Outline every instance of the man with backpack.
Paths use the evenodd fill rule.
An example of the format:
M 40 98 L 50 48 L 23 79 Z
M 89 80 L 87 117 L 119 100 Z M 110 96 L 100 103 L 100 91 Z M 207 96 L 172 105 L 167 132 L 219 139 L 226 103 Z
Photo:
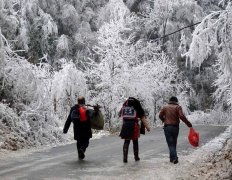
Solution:
M 183 113 L 182 108 L 178 103 L 178 101 L 177 97 L 174 97 L 174 96 L 170 98 L 168 104 L 164 106 L 161 110 L 159 114 L 159 117 L 164 124 L 164 132 L 169 149 L 170 157 L 170 162 L 176 164 L 178 163 L 178 159 L 176 150 L 177 140 L 179 132 L 179 128 L 180 118 L 190 129 L 192 126 L 192 125 L 187 119 Z
M 89 144 L 89 139 L 92 138 L 92 134 L 90 118 L 92 118 L 93 114 L 94 113 L 91 113 L 89 109 L 86 108 L 85 103 L 85 98 L 82 96 L 78 98 L 78 104 L 77 104 L 72 107 L 71 108 L 69 115 L 66 121 L 64 126 L 63 133 L 67 133 L 70 126 L 71 122 L 73 122 L 73 126 L 74 138 L 77 142 L 77 147 L 78 155 L 79 159 L 83 159 L 85 158 L 85 154 L 84 154 Z M 98 111 L 98 107 L 97 105 L 94 109 L 95 113 L 99 112 Z
M 123 118 L 123 123 L 122 128 L 120 134 L 121 138 L 125 140 L 124 142 L 123 149 L 123 163 L 127 163 L 129 145 L 131 139 L 133 142 L 134 157 L 135 161 L 139 161 L 140 160 L 139 155 L 139 150 L 138 139 L 140 135 L 140 131 L 139 120 L 141 120 L 148 132 L 150 129 L 147 119 L 146 121 L 145 113 L 139 101 L 133 97 L 129 97 L 124 103 L 119 113 L 119 116 Z M 145 133 L 145 128 L 144 130 L 144 135 Z

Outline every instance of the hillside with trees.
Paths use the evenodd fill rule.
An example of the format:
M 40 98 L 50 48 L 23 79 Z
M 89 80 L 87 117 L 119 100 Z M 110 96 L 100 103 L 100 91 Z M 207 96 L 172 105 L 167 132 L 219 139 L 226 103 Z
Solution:
M 141 100 L 154 127 L 158 122 L 156 116 L 160 108 L 170 95 L 177 95 L 187 115 L 195 110 L 221 114 L 224 117 L 230 117 L 232 100 L 232 86 L 231 35 L 232 7 L 230 1 L 208 0 L 201 1 L 191 0 L 151 0 L 100 0 L 96 1 L 92 0 L 0 0 L 0 7 L 0 145 L 0 149 L 15 150 L 28 147 L 71 141 L 62 135 L 62 127 L 72 105 L 76 103 L 77 96 L 84 95 L 90 104 L 100 104 L 105 118 L 105 130 L 116 130 L 119 126 L 120 122 L 117 116 L 123 101 L 129 96 L 136 96 Z

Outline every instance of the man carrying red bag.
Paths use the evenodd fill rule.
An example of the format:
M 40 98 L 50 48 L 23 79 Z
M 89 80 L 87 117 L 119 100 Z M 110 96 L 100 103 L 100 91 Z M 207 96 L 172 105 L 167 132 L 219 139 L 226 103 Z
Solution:
M 169 149 L 170 157 L 170 162 L 177 164 L 178 162 L 178 158 L 176 150 L 177 141 L 179 132 L 179 127 L 180 119 L 190 128 L 192 128 L 192 125 L 187 119 L 183 113 L 182 108 L 178 103 L 178 101 L 177 97 L 174 97 L 174 96 L 170 98 L 168 104 L 164 106 L 161 110 L 159 114 L 159 117 L 164 124 L 164 132 Z

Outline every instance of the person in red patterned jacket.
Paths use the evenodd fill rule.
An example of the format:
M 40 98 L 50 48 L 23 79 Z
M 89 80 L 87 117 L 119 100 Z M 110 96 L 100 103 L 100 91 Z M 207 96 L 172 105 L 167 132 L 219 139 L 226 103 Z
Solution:
M 169 99 L 169 103 L 162 108 L 159 114 L 159 117 L 164 124 L 164 132 L 169 149 L 170 157 L 170 162 L 174 163 L 174 164 L 178 163 L 178 158 L 176 150 L 177 140 L 179 132 L 179 128 L 180 118 L 190 129 L 192 126 L 192 125 L 187 119 L 183 113 L 182 108 L 178 103 L 178 101 L 177 97 L 174 97 L 174 96 Z
M 144 111 L 139 101 L 133 97 L 129 97 L 124 103 L 122 108 L 119 113 L 119 116 L 123 118 L 123 123 L 120 135 L 122 139 L 125 139 L 123 147 L 123 163 L 127 163 L 129 145 L 131 139 L 133 142 L 133 146 L 135 162 L 140 160 L 139 155 L 139 150 L 138 139 L 140 135 L 140 127 L 138 122 L 140 118 L 148 132 L 149 130 L 150 132 L 150 128 L 146 119 Z

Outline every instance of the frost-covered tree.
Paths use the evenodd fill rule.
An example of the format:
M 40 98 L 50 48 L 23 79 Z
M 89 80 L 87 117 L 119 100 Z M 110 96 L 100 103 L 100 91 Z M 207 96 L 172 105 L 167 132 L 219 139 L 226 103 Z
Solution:
M 54 72 L 53 78 L 51 86 L 51 97 L 50 97 L 53 102 L 53 110 L 54 114 L 57 114 L 61 120 L 65 119 L 66 118 L 68 113 L 69 113 L 70 107 L 77 103 L 77 100 L 78 96 L 87 96 L 87 88 L 86 79 L 84 73 L 80 70 L 77 69 L 75 65 L 71 62 L 65 62 L 65 60 L 64 60 L 61 68 L 58 72 Z
M 163 54 L 158 52 L 159 49 L 156 43 L 148 43 L 144 41 L 139 41 L 134 44 L 133 28 L 137 21 L 136 17 L 132 15 L 126 15 L 126 11 L 120 10 L 118 18 L 116 18 L 100 28 L 98 40 L 99 44 L 94 50 L 100 55 L 100 63 L 95 65 L 91 71 L 92 75 L 93 83 L 95 83 L 95 88 L 91 93 L 96 96 L 95 101 L 101 105 L 102 105 L 106 115 L 106 119 L 110 126 L 117 124 L 118 120 L 118 113 L 123 102 L 128 96 L 134 96 L 140 99 L 149 112 L 151 118 L 154 118 L 154 103 L 159 100 L 172 93 L 176 93 L 184 90 L 186 86 L 180 82 L 175 81 L 179 79 L 176 67 L 169 61 L 168 57 Z
M 50 97 L 50 86 L 51 78 L 50 67 L 46 64 L 39 66 L 32 65 L 25 59 L 19 56 L 11 49 L 10 45 L 3 35 L 0 36 L 4 38 L 4 43 L 1 43 L 1 53 L 4 57 L 4 67 L 1 66 L 1 87 L 0 91 L 1 95 L 0 112 L 0 129 L 3 138 L 1 138 L 1 148 L 13 149 L 15 150 L 19 148 L 57 142 L 63 139 L 61 136 L 61 132 L 59 128 L 59 123 L 58 119 L 54 113 L 51 113 L 52 102 Z
M 1 0 L 0 11 L 0 24 L 2 28 L 2 32 L 5 37 L 11 41 L 12 49 L 17 50 L 17 54 L 27 59 L 31 62 L 36 64 L 40 62 L 40 59 L 46 56 L 47 60 L 50 65 L 56 65 L 56 60 L 64 57 L 59 56 L 61 53 L 57 47 L 57 43 L 62 35 L 66 35 L 69 40 L 69 53 L 64 58 L 68 59 L 81 60 L 86 58 L 91 54 L 90 52 L 96 40 L 95 32 L 99 29 L 97 20 L 98 16 L 98 10 L 107 3 L 107 0 L 101 0 L 97 2 L 90 0 L 79 1 L 75 0 L 5 0 Z
M 221 0 L 196 0 L 197 4 L 198 4 L 204 9 L 204 13 L 205 12 L 208 14 L 213 11 L 221 10 L 223 7 L 224 9 L 224 7 L 220 5 Z
M 49 64 L 45 63 L 32 64 L 22 57 L 17 54 L 17 50 L 13 50 L 12 42 L 7 40 L 5 36 L 0 32 L 0 81 L 0 92 L 1 96 L 0 101 L 0 131 L 2 135 L 0 139 L 0 148 L 15 149 L 13 150 L 29 146 L 35 146 L 43 144 L 53 143 L 65 140 L 59 127 L 63 125 L 63 121 L 67 114 L 71 105 L 75 104 L 76 98 L 79 95 L 85 95 L 86 91 L 86 85 L 85 78 L 79 69 L 78 70 L 72 62 L 64 63 L 62 67 L 58 72 L 54 72 L 54 70 Z
M 51 143 L 64 140 L 59 126 L 63 126 L 63 121 L 66 117 L 71 105 L 75 104 L 78 95 L 82 95 L 86 96 L 86 88 L 87 90 L 86 80 L 81 70 L 77 69 L 75 65 L 69 60 L 63 62 L 59 59 L 64 57 L 68 59 L 73 50 L 73 44 L 68 41 L 73 38 L 66 35 L 59 35 L 58 30 L 57 22 L 61 17 L 56 18 L 52 17 L 52 13 L 48 13 L 48 9 L 39 7 L 49 2 L 48 1 L 28 0 L 2 0 L 0 3 L 0 24 L 3 29 L 0 34 L 0 96 L 0 131 L 2 135 L 0 139 L 0 144 L 1 148 L 17 149 L 27 146 Z M 75 2 L 54 1 L 53 11 L 55 15 L 59 14 L 59 6 Z M 46 62 L 53 64 L 52 56 L 58 58 L 56 60 L 62 65 L 55 69 Z M 67 24 L 72 18 L 64 20 Z M 53 51 L 59 52 L 56 56 Z
M 28 46 L 30 47 L 28 52 L 31 57 L 31 62 L 37 63 L 39 58 L 40 60 L 44 55 L 48 54 L 49 56 L 48 60 L 50 60 L 50 64 L 52 64 L 52 58 L 51 53 L 54 51 L 56 44 L 55 40 L 58 33 L 58 28 L 55 22 L 51 16 L 43 11 L 38 5 L 35 1 L 33 4 L 26 3 L 26 5 L 22 10 L 23 14 L 25 14 L 23 18 L 27 18 L 27 22 L 30 21 L 30 24 L 26 24 L 28 25 L 27 29 L 30 29 L 27 36 L 29 36 Z
M 153 0 L 153 6 L 149 9 L 145 15 L 146 17 L 144 23 L 146 28 L 145 29 L 146 34 L 149 39 L 153 39 L 155 41 L 160 41 L 163 50 L 167 53 L 169 57 L 178 67 L 181 72 L 185 75 L 186 81 L 190 81 L 196 93 L 195 92 L 195 96 L 199 98 L 192 98 L 191 103 L 191 110 L 200 109 L 209 109 L 212 102 L 210 95 L 213 91 L 211 84 L 215 78 L 215 76 L 212 76 L 213 70 L 210 66 L 215 58 L 210 57 L 211 61 L 202 65 L 202 70 L 199 72 L 197 68 L 190 69 L 186 64 L 185 57 L 180 54 L 188 50 L 192 39 L 192 33 L 196 26 L 191 26 L 192 25 L 201 21 L 206 14 L 201 6 L 194 0 L 161 1 L 157 0 Z M 176 33 L 167 36 L 166 35 L 174 32 Z M 183 28 L 188 26 L 190 27 L 184 29 Z M 183 30 L 178 32 L 181 28 Z M 163 37 L 160 39 L 158 38 Z
M 4 48 L 3 50 L 4 46 L 3 42 L 2 37 L 3 36 L 1 32 L 1 28 L 0 30 L 0 76 L 2 79 L 3 73 L 2 75 L 3 71 L 3 70 L 5 62 L 4 53 Z
M 58 39 L 57 48 L 56 46 L 57 50 L 57 55 L 59 58 L 63 58 L 68 57 L 69 53 L 69 40 L 67 36 L 65 35 L 60 35 L 62 36 Z
M 75 8 L 70 4 L 65 4 L 65 5 L 61 7 L 61 18 L 60 16 L 61 28 L 60 33 L 66 34 L 69 35 L 74 34 L 72 33 L 77 32 L 77 30 L 80 25 L 80 18 Z
M 180 38 L 180 33 L 176 33 L 171 36 L 166 37 L 166 35 L 175 31 L 185 26 L 193 24 L 199 21 L 203 16 L 202 8 L 198 6 L 194 0 L 182 0 L 174 1 L 166 0 L 164 1 L 158 0 L 151 1 L 153 5 L 149 8 L 145 14 L 146 18 L 145 19 L 145 25 L 148 38 L 152 39 L 156 39 L 159 37 L 164 37 L 166 38 L 161 38 L 161 44 L 164 50 L 170 54 L 175 57 L 177 48 L 179 46 Z M 191 33 L 191 28 L 183 30 L 187 36 L 189 41 Z
M 8 40 L 8 38 L 13 40 L 16 36 L 17 30 L 18 30 L 19 22 L 16 16 L 14 15 L 17 14 L 17 13 L 14 8 L 14 3 L 16 3 L 19 1 L 15 0 L 8 0 L 10 1 L 1 0 L 0 3 L 0 23 L 2 31 L 2 32 L 5 36 Z
M 164 39 L 162 42 L 168 55 L 160 51 L 160 44 L 148 40 L 153 40 L 186 25 L 201 19 L 203 10 L 192 0 L 165 1 L 155 0 L 97 0 L 0 0 L 0 96 L 0 133 L 5 132 L 0 141 L 0 147 L 20 148 L 24 145 L 37 145 L 55 142 L 63 140 L 60 129 L 67 114 L 79 95 L 85 95 L 89 103 L 99 103 L 103 108 L 107 121 L 111 127 L 116 126 L 118 122 L 117 114 L 124 100 L 129 96 L 134 96 L 140 99 L 152 119 L 159 107 L 170 94 L 180 95 L 180 100 L 185 99 L 184 92 L 189 89 L 189 83 L 182 79 L 180 69 L 178 72 L 174 60 L 176 51 L 179 46 L 180 33 Z M 228 90 L 229 75 L 222 70 L 223 64 L 218 60 L 218 69 L 220 77 L 216 83 L 221 85 L 217 92 L 224 94 L 225 99 L 229 99 L 230 95 L 225 96 L 224 89 Z M 188 46 L 191 41 L 190 33 L 193 29 L 184 31 L 182 38 L 184 50 L 188 50 Z M 230 28 L 229 20 L 225 28 L 218 27 L 220 33 L 228 27 Z M 223 24 L 221 19 L 224 12 L 220 12 L 219 24 Z M 131 15 L 129 11 L 137 13 Z M 223 52 L 221 48 L 216 52 Z M 147 14 L 141 15 L 145 10 Z M 220 37 L 218 42 L 222 43 Z
M 214 92 L 214 97 L 223 104 L 223 102 L 227 102 L 231 108 L 232 102 L 232 78 L 231 80 L 232 74 L 232 62 L 231 58 L 232 50 L 232 34 L 231 36 L 232 28 L 232 7 L 231 3 L 228 3 L 227 7 L 223 10 L 212 13 L 205 17 L 202 22 L 198 25 L 193 34 L 192 42 L 189 51 L 185 54 L 188 56 L 192 66 L 199 66 L 212 54 L 217 54 L 217 61 L 215 65 L 215 70 L 217 74 L 217 79 L 214 84 L 218 87 L 215 93 Z
M 105 23 L 109 23 L 111 20 L 115 20 L 117 19 L 121 17 L 119 16 L 124 16 L 127 12 L 129 15 L 129 10 L 125 5 L 122 0 L 110 0 L 105 6 L 101 8 L 99 12 L 98 21 L 99 27 Z M 119 12 L 121 13 L 118 13 Z

